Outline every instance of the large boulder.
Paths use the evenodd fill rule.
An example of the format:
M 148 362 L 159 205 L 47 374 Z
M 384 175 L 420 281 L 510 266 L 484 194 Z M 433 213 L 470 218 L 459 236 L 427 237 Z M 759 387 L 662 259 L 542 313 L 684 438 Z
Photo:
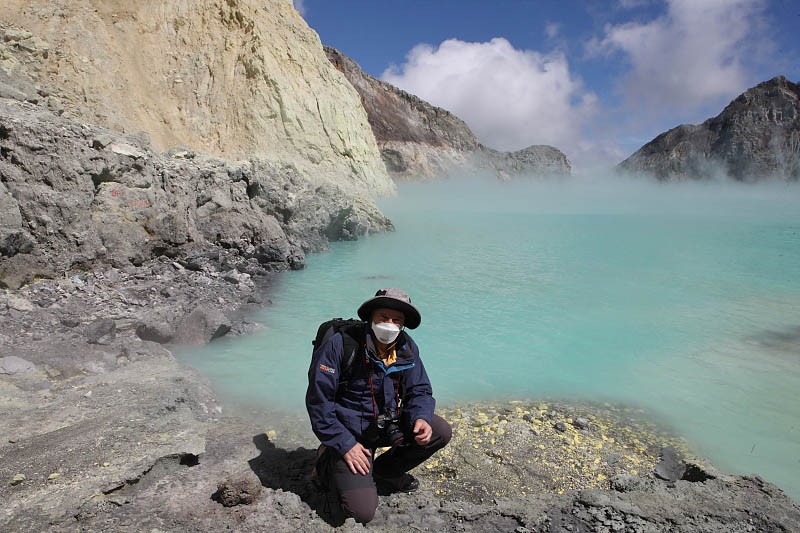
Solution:
M 203 345 L 227 334 L 231 328 L 231 322 L 226 318 L 222 312 L 216 309 L 199 307 L 180 320 L 175 329 L 175 334 L 172 340 L 177 344 L 194 345 Z

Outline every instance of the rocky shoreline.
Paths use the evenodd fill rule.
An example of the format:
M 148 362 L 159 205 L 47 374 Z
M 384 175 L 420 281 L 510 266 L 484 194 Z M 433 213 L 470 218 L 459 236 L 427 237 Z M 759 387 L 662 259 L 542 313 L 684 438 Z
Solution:
M 327 243 L 394 229 L 370 196 L 394 191 L 355 89 L 330 64 L 317 37 L 285 0 L 212 0 L 154 10 L 144 1 L 121 8 L 67 0 L 26 2 L 15 0 L 0 15 L 0 424 L 0 529 L 4 531 L 330 531 L 341 523 L 309 481 L 316 445 L 304 419 L 288 416 L 277 425 L 274 412 L 244 416 L 221 404 L 207 379 L 175 359 L 173 347 L 204 344 L 225 335 L 245 335 L 259 327 L 251 313 L 269 303 L 269 286 L 277 273 L 303 268 L 305 254 L 326 249 Z M 755 476 L 727 476 L 688 454 L 679 440 L 610 406 L 537 401 L 442 407 L 441 412 L 456 428 L 451 446 L 417 472 L 423 488 L 417 494 L 384 496 L 371 529 L 378 531 L 766 531 L 800 531 L 800 507 L 776 487 Z M 552 147 L 535 147 L 506 155 L 482 148 L 458 119 L 389 88 L 378 86 L 395 106 L 378 106 L 398 135 L 380 138 L 396 171 L 456 161 L 475 151 L 500 177 L 526 173 L 534 167 L 569 173 L 567 158 Z M 417 140 L 422 125 L 434 136 Z M 344 530 L 361 528 L 348 520 Z
M 234 416 L 219 404 L 207 380 L 174 359 L 169 341 L 201 343 L 221 334 L 245 334 L 257 327 L 248 314 L 269 302 L 267 296 L 271 275 L 235 277 L 226 267 L 232 251 L 217 251 L 193 262 L 159 259 L 123 269 L 109 268 L 38 281 L 0 295 L 0 315 L 5 326 L 0 342 L 0 434 L 0 495 L 6 503 L 0 526 L 7 531 L 75 530 L 219 530 L 328 531 L 340 524 L 309 481 L 316 446 L 302 418 L 267 427 L 266 418 Z M 680 440 L 638 418 L 634 412 L 606 405 L 522 401 L 441 407 L 440 413 L 454 424 L 455 436 L 450 446 L 416 472 L 423 486 L 417 494 L 384 496 L 371 528 L 380 531 L 420 530 L 467 531 L 790 531 L 800 528 L 800 508 L 777 488 L 755 476 L 728 476 L 690 456 Z M 346 521 L 345 530 L 362 527 Z

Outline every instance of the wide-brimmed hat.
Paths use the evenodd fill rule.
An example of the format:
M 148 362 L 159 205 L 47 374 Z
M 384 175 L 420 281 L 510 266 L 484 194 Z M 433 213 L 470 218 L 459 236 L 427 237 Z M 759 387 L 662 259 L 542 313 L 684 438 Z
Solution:
M 421 316 L 418 310 L 411 304 L 411 300 L 407 293 L 402 289 L 390 287 L 381 289 L 376 292 L 375 296 L 365 301 L 358 309 L 358 315 L 362 320 L 367 321 L 371 320 L 372 314 L 375 309 L 382 308 L 387 308 L 397 310 L 403 312 L 405 316 L 404 326 L 410 329 L 414 329 L 420 325 L 421 321 Z

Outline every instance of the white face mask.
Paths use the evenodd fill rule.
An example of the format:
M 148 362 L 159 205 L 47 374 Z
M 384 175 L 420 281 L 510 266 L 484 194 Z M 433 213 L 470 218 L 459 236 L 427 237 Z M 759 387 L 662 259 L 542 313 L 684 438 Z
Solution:
M 396 325 L 388 322 L 382 323 L 372 323 L 372 330 L 380 343 L 384 344 L 389 344 L 395 341 L 400 332 L 400 328 Z

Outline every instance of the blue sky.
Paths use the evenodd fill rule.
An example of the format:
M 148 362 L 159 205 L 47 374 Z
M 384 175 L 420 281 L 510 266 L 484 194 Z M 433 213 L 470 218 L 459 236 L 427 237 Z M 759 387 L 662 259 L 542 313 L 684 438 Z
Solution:
M 658 134 L 681 123 L 698 123 L 717 114 L 738 94 L 760 82 L 781 74 L 795 82 L 800 81 L 800 0 L 614 0 L 609 2 L 568 0 L 406 0 L 295 0 L 295 5 L 326 45 L 334 46 L 357 61 L 368 72 L 455 113 L 467 122 L 483 144 L 508 151 L 534 144 L 550 144 L 562 150 L 579 167 L 616 164 Z

